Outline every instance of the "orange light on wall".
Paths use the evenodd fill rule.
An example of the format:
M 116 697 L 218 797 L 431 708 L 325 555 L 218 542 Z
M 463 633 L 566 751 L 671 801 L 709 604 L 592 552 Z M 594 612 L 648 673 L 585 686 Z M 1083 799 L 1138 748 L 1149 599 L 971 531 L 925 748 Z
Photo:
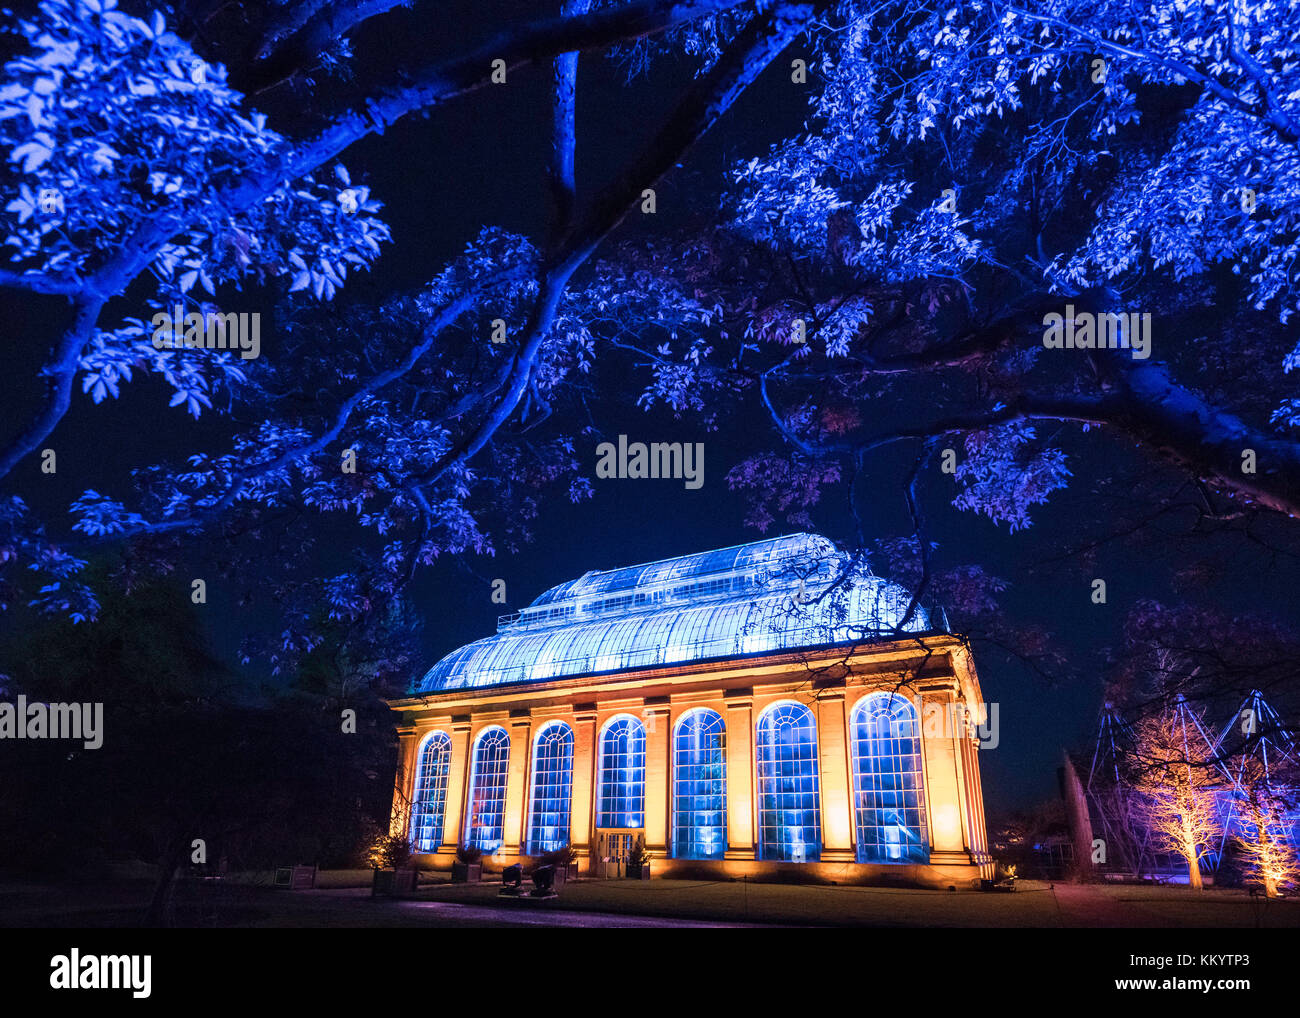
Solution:
M 957 807 L 951 804 L 945 804 L 936 808 L 934 816 L 934 831 L 936 845 L 943 846 L 960 843 L 960 822 Z

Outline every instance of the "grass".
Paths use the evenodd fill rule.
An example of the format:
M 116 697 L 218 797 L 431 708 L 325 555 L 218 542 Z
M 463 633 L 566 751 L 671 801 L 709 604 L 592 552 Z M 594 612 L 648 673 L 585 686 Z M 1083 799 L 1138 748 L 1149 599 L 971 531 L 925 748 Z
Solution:
M 566 884 L 557 900 L 542 902 L 499 898 L 497 881 L 471 885 L 440 882 L 423 885 L 413 902 L 371 898 L 366 888 L 341 889 L 336 885 L 355 881 L 330 878 L 333 888 L 293 892 L 230 882 L 218 886 L 178 888 L 172 919 L 177 926 L 348 927 L 400 927 L 477 926 L 542 922 L 553 912 L 792 926 L 945 927 L 1102 927 L 1223 928 L 1300 926 L 1300 901 L 1251 899 L 1244 891 L 1211 888 L 1199 893 L 1180 886 L 1051 885 L 1027 881 L 1013 894 L 841 886 L 767 884 L 656 879 L 648 882 L 582 880 Z M 36 884 L 29 881 L 0 881 L 0 925 L 11 927 L 114 928 L 138 926 L 152 888 L 150 882 L 98 880 L 72 884 Z M 581 926 L 581 915 L 556 916 L 555 920 Z
M 1244 891 L 1208 889 L 1200 893 L 1176 886 L 1055 885 L 1027 880 L 1012 894 L 910 889 L 663 880 L 645 882 L 583 880 L 565 885 L 558 899 L 545 905 L 498 900 L 498 884 L 437 884 L 421 888 L 419 899 L 518 908 L 545 908 L 691 919 L 800 925 L 855 925 L 879 927 L 1027 927 L 1098 926 L 1162 927 L 1300 927 L 1300 901 L 1251 899 Z

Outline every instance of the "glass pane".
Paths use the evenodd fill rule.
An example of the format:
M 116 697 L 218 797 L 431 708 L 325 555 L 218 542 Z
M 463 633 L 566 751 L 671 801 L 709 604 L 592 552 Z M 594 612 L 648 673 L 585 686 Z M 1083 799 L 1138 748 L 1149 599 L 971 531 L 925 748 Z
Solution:
M 673 853 L 675 857 L 693 859 L 722 859 L 727 847 L 726 781 L 724 737 L 725 727 L 722 717 L 712 710 L 697 710 L 686 715 L 679 723 L 674 741 Z
M 534 776 L 528 840 L 526 850 L 529 856 L 562 849 L 569 842 L 574 736 L 569 726 L 561 722 L 554 722 L 545 726 L 537 737 L 534 756 Z
M 486 730 L 480 735 L 475 747 L 470 785 L 471 791 L 466 843 L 481 850 L 484 855 L 492 855 L 500 849 L 503 838 L 504 809 L 509 753 L 509 736 L 503 728 L 495 727 Z
M 766 710 L 758 723 L 756 753 L 760 832 L 760 859 L 801 862 L 816 861 L 820 855 L 820 813 L 816 727 L 813 715 L 806 706 L 794 703 L 780 703 Z
M 853 710 L 851 735 L 855 775 L 854 791 L 858 862 L 883 863 L 924 863 L 930 861 L 925 813 L 919 731 L 916 709 L 910 700 L 900 694 L 882 693 L 868 696 Z
M 424 742 L 418 757 L 411 816 L 411 841 L 415 852 L 434 852 L 441 844 L 447 784 L 451 751 L 451 739 L 445 732 L 435 731 Z
M 599 761 L 597 826 L 615 828 L 642 828 L 644 823 L 645 731 L 640 721 L 630 717 L 619 717 L 609 723 L 601 735 Z

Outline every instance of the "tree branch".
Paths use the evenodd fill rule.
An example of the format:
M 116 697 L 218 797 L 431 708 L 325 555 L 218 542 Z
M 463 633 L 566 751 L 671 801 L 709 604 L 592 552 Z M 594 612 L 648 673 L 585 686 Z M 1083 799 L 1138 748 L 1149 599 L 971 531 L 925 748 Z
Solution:
M 569 231 L 544 262 L 540 290 L 502 396 L 476 429 L 410 484 L 425 485 L 437 479 L 449 468 L 476 455 L 514 411 L 526 388 L 529 376 L 570 278 L 601 242 L 617 226 L 640 199 L 643 190 L 662 178 L 729 109 L 738 96 L 791 40 L 808 26 L 821 3 L 805 5 L 780 4 L 753 19 L 707 73 L 699 78 L 649 145 L 599 196 L 586 216 Z
M 384 92 L 365 102 L 363 109 L 339 113 L 328 128 L 304 142 L 288 141 L 275 156 L 234 176 L 235 182 L 218 192 L 214 202 L 233 215 L 264 199 L 283 184 L 313 171 L 363 137 L 383 130 L 412 111 L 433 109 L 451 99 L 482 87 L 490 81 L 492 60 L 503 59 L 511 69 L 545 60 L 564 52 L 603 47 L 626 39 L 642 37 L 707 14 L 739 5 L 740 0 L 635 0 L 623 7 L 578 16 L 549 18 L 510 28 L 462 57 L 425 68 L 414 82 Z M 162 213 L 139 225 L 119 246 L 116 254 L 78 287 L 59 291 L 84 298 L 83 307 L 96 306 L 96 316 L 78 315 L 82 333 L 65 333 L 56 356 L 42 371 L 51 381 L 46 403 L 21 434 L 0 453 L 0 479 L 45 439 L 66 413 L 80 355 L 95 324 L 104 296 L 119 293 L 148 266 L 161 246 L 192 224 L 193 214 Z
M 571 52 L 556 57 L 553 63 L 553 103 L 552 152 L 548 179 L 552 209 L 551 234 L 553 242 L 571 226 L 576 203 L 575 157 L 576 141 L 576 84 L 579 53 Z M 563 13 L 569 16 L 587 13 L 590 7 L 590 0 L 564 0 Z
M 1300 126 L 1282 110 L 1269 103 L 1266 95 L 1262 110 L 1254 104 L 1247 101 L 1213 77 L 1185 62 L 1169 55 L 1142 51 L 1107 38 L 1087 28 L 1075 25 L 1053 16 L 1036 13 L 1022 8 L 1011 6 L 1006 9 L 1027 20 L 1045 24 L 1090 42 L 1097 50 L 1120 55 L 1140 63 L 1159 66 L 1179 76 L 1195 82 L 1231 107 L 1267 123 L 1285 140 L 1293 145 L 1300 141 Z M 1234 52 L 1234 56 L 1240 61 L 1241 53 Z M 1247 72 L 1251 72 L 1250 66 L 1246 64 Z

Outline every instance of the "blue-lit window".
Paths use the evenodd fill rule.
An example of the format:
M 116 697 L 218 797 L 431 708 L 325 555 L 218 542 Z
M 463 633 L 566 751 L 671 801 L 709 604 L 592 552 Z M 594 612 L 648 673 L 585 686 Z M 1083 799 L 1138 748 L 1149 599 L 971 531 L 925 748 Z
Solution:
M 879 693 L 866 696 L 851 713 L 851 731 L 858 861 L 874 863 L 924 863 L 930 860 L 923 792 L 920 732 L 914 703 L 898 693 Z
M 611 720 L 601 734 L 599 756 L 597 826 L 609 828 L 640 828 L 644 826 L 645 753 L 645 729 L 640 721 L 632 717 L 622 716 Z
M 760 859 L 802 862 L 816 860 L 820 857 L 821 840 L 817 737 L 815 720 L 810 710 L 802 704 L 781 702 L 767 709 L 761 716 L 757 725 L 756 766 L 759 807 Z
M 534 775 L 528 839 L 526 851 L 530 856 L 558 850 L 569 843 L 574 741 L 572 729 L 564 722 L 551 722 L 541 729 L 535 741 L 533 771 Z
M 727 844 L 725 725 L 720 715 L 712 710 L 700 709 L 687 714 L 679 721 L 673 743 L 673 853 L 675 857 L 693 859 L 719 859 L 723 857 Z
M 435 731 L 426 738 L 417 755 L 417 767 L 413 789 L 411 820 L 411 841 L 415 852 L 433 852 L 441 845 L 451 751 L 451 739 L 445 732 Z
M 485 729 L 479 736 L 474 749 L 470 782 L 469 812 L 466 828 L 466 845 L 480 849 L 485 856 L 494 854 L 500 849 L 503 838 L 504 810 L 509 759 L 510 741 L 507 733 L 501 726 Z

